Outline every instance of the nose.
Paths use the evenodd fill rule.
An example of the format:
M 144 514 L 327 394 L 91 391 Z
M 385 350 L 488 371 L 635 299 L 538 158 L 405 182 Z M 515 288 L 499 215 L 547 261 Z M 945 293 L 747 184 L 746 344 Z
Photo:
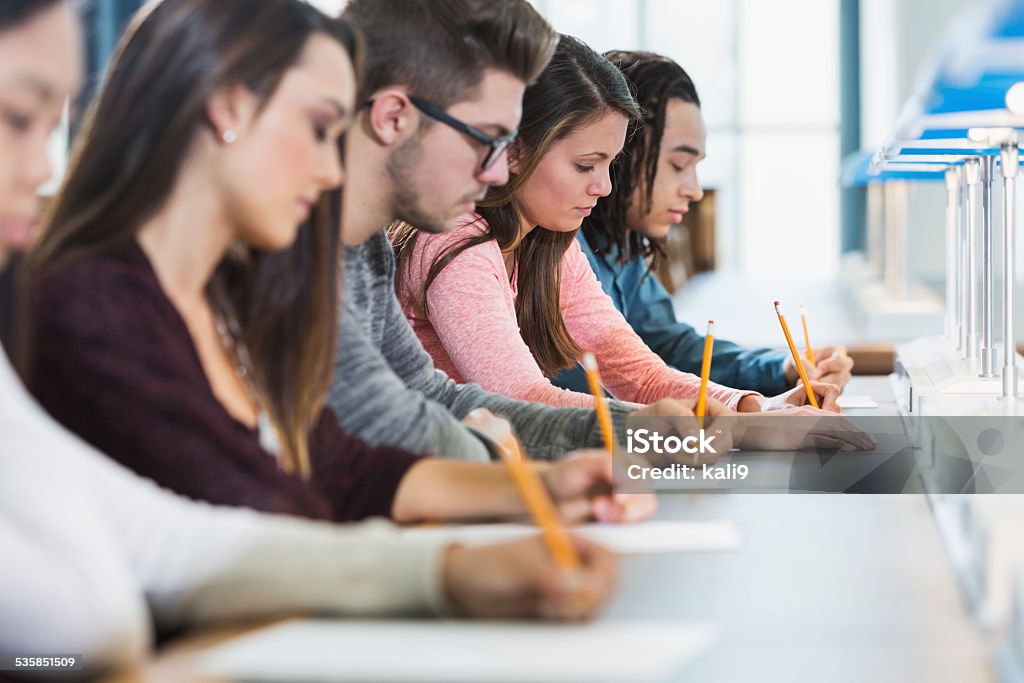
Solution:
M 37 191 L 41 185 L 51 178 L 53 174 L 53 169 L 48 152 L 48 143 L 51 135 L 47 132 L 43 131 L 34 136 L 28 148 L 27 163 L 22 165 L 22 181 L 26 189 L 33 192 Z
M 703 196 L 703 191 L 696 172 L 695 171 L 687 175 L 686 179 L 680 187 L 680 196 L 692 202 L 698 202 Z
M 317 169 L 317 176 L 316 180 L 323 190 L 333 189 L 341 186 L 345 179 L 344 171 L 338 146 L 332 144 L 323 146 L 323 151 L 320 157 L 320 162 Z
M 598 173 L 588 189 L 589 194 L 598 197 L 606 197 L 612 192 L 612 182 L 610 176 L 610 170 L 606 170 Z
M 505 149 L 500 156 L 495 160 L 489 168 L 481 170 L 476 177 L 478 181 L 484 184 L 492 186 L 502 186 L 507 184 L 509 179 L 508 152 Z

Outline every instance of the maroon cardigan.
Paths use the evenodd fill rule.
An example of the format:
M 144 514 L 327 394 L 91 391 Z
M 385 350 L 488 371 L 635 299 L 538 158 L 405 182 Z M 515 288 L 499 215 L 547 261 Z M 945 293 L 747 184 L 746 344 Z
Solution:
M 283 472 L 275 459 L 260 446 L 258 434 L 232 417 L 213 394 L 184 321 L 165 294 L 143 250 L 135 242 L 117 254 L 80 260 L 48 277 L 33 294 L 33 362 L 28 385 L 41 403 L 57 420 L 104 453 L 143 476 L 183 495 L 217 504 L 244 506 L 266 511 L 339 521 L 390 515 L 396 490 L 404 474 L 421 457 L 392 447 L 372 447 L 344 433 L 330 411 L 323 411 L 310 437 L 312 475 L 308 482 Z

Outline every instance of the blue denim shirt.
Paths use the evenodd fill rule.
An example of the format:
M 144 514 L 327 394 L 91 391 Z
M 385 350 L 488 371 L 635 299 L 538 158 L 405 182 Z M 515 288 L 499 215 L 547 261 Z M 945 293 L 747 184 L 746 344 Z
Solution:
M 676 319 L 673 303 L 667 290 L 649 270 L 644 258 L 639 255 L 624 265 L 617 263 L 617 247 L 613 244 L 605 255 L 596 255 L 580 230 L 577 238 L 604 290 L 643 341 L 669 365 L 683 371 L 699 375 L 703 354 L 704 338 L 692 327 Z M 710 379 L 715 382 L 732 388 L 754 390 L 768 396 L 776 395 L 790 389 L 786 382 L 783 367 L 786 352 L 765 348 L 748 349 L 731 342 L 715 338 Z M 577 366 L 561 372 L 551 380 L 556 386 L 587 393 L 588 387 L 584 371 Z

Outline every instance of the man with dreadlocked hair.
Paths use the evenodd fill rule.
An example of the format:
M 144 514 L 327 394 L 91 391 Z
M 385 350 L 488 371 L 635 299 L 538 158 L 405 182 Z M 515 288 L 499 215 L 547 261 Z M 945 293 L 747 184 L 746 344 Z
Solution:
M 695 168 L 705 155 L 706 132 L 696 89 L 688 74 L 674 61 L 654 53 L 635 51 L 611 51 L 604 55 L 624 73 L 643 112 L 643 120 L 632 124 L 624 149 L 613 163 L 613 193 L 600 200 L 576 236 L 603 288 L 641 339 L 670 366 L 695 374 L 700 372 L 704 340 L 693 327 L 677 320 L 670 295 L 651 271 L 655 260 L 664 256 L 661 245 L 671 226 L 681 222 L 690 205 L 703 197 Z M 775 395 L 792 388 L 799 380 L 790 354 L 768 348 L 747 348 L 716 338 L 710 380 L 723 385 Z M 841 345 L 815 349 L 816 365 L 807 367 L 811 379 L 844 386 L 850 378 L 853 363 Z M 587 380 L 578 365 L 561 372 L 551 380 L 556 386 L 577 391 L 587 391 Z

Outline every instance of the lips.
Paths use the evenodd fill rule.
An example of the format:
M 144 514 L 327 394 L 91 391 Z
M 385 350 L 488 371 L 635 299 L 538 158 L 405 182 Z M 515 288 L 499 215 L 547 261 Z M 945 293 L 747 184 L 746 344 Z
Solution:
M 37 220 L 33 218 L 21 217 L 16 217 L 3 220 L 0 224 L 0 242 L 15 248 L 28 248 L 32 242 L 35 235 L 37 224 Z

